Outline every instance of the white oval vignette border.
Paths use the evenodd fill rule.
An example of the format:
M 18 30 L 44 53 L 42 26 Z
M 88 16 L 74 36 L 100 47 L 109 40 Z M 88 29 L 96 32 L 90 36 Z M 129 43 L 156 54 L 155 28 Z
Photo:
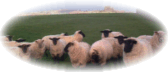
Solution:
M 1 22 L 0 24 L 1 26 L 0 31 L 2 35 L 2 30 L 4 26 L 9 19 L 23 11 L 24 11 L 31 8 L 43 5 L 52 3 L 53 2 L 62 2 L 62 3 L 67 0 L 48 0 L 44 1 L 38 0 L 32 1 L 34 0 L 25 0 L 27 1 L 19 0 L 13 0 L 15 1 L 10 0 L 6 0 L 0 3 L 1 14 L 0 12 L 0 15 Z M 168 25 L 167 17 L 168 15 L 168 11 L 166 11 L 166 10 L 168 6 L 166 1 L 156 0 L 158 1 L 148 0 L 118 0 L 114 1 L 106 0 L 102 0 L 105 2 L 110 3 L 108 2 L 122 4 L 134 7 L 139 8 L 149 13 L 153 16 L 156 17 L 165 27 L 167 31 Z M 5 71 L 9 72 L 7 71 L 27 72 L 36 71 L 49 72 L 53 71 L 53 72 L 57 71 L 61 72 L 65 72 L 65 70 L 54 70 L 43 67 L 35 66 L 37 65 L 30 64 L 19 59 L 18 59 L 10 54 L 3 46 L 1 42 L 0 44 L 1 49 L 0 52 L 1 53 L 0 55 L 1 59 L 0 64 L 1 68 L 0 70 L 1 72 Z M 166 43 L 162 50 L 156 55 L 153 57 L 138 64 L 127 67 L 123 67 L 121 70 L 120 68 L 116 70 L 104 70 L 104 72 L 108 72 L 112 71 L 119 72 L 126 72 L 124 71 L 135 72 L 152 71 L 162 71 L 167 72 L 168 70 L 166 64 L 168 64 L 168 58 L 166 58 L 166 55 L 168 55 L 168 44 Z M 79 2 L 83 2 L 85 3 L 90 2 L 94 2 L 103 1 L 101 0 L 90 0 L 92 1 L 86 0 L 79 0 L 81 1 L 75 0 L 70 0 L 70 1 L 78 3 Z

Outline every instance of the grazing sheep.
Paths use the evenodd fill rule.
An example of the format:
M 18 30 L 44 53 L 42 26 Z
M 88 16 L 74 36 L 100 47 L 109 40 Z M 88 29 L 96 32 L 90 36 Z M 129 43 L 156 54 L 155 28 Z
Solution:
M 113 37 L 118 36 L 125 36 L 120 32 L 114 32 L 109 30 L 111 29 L 105 29 L 104 31 L 100 31 L 102 34 L 101 38 Z
M 43 43 L 45 41 L 41 39 L 39 39 L 37 40 L 32 43 L 31 44 L 29 48 L 30 56 L 31 58 L 40 59 L 43 57 L 45 51 L 45 47 Z
M 66 46 L 64 50 L 66 53 L 67 51 L 69 56 L 73 67 L 75 67 L 75 68 L 79 66 L 81 67 L 85 67 L 87 62 L 91 61 L 90 60 L 89 54 L 90 46 L 88 43 L 84 42 L 72 41 L 74 42 L 69 42 Z
M 85 36 L 85 34 L 80 30 L 77 31 L 73 34 L 75 35 L 68 36 L 64 36 L 60 37 L 60 38 L 65 40 L 67 45 L 68 43 L 76 40 L 76 41 L 81 42 Z
M 52 42 L 50 45 L 50 49 L 49 50 L 51 55 L 55 62 L 58 60 L 64 60 L 64 49 L 66 45 L 66 42 L 62 39 L 54 37 L 55 38 L 49 38 Z
M 113 49 L 112 44 L 108 41 L 104 39 L 100 40 L 99 40 L 93 43 L 90 50 L 89 54 L 91 58 L 91 62 L 94 64 L 95 63 L 101 64 L 101 66 L 105 65 L 107 60 L 108 60 L 112 57 L 113 53 Z
M 127 38 L 124 42 L 125 46 L 124 47 L 123 54 L 123 58 L 125 65 L 128 65 L 142 61 L 143 59 L 148 57 L 151 56 L 153 51 L 152 52 L 152 48 L 150 44 L 147 40 L 143 39 L 133 38 L 135 37 L 129 37 L 131 38 Z
M 142 35 L 136 38 L 141 39 L 145 39 L 150 42 L 150 41 L 152 38 L 152 36 L 148 35 Z
M 154 51 L 155 52 L 156 52 L 161 49 L 161 47 L 165 39 L 165 33 L 162 31 L 155 31 L 153 36 L 150 41 L 150 43 Z

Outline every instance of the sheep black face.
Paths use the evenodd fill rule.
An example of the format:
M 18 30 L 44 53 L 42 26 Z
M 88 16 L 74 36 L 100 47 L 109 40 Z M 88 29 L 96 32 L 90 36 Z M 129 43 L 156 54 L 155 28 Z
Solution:
M 123 36 L 116 36 L 118 37 L 113 37 L 117 39 L 118 39 L 119 44 L 122 45 L 120 44 L 124 43 L 124 39 L 129 37 Z
M 68 52 L 68 48 L 74 45 L 74 43 L 71 43 L 71 42 L 67 44 L 64 49 L 65 52 Z
M 25 44 L 17 46 L 22 49 L 23 53 L 27 53 L 27 50 L 30 45 L 31 44 Z
M 130 40 L 126 40 L 124 41 L 125 45 L 124 48 L 124 52 L 127 53 L 131 52 L 132 49 L 134 44 L 137 44 L 137 41 L 129 39 Z
M 15 41 L 17 42 L 23 42 L 27 40 L 25 39 L 20 38 Z
M 56 45 L 58 40 L 61 38 L 50 38 L 48 39 L 52 40 L 53 44 Z
M 112 32 L 113 31 L 105 30 L 103 31 L 99 31 L 104 34 L 105 37 L 108 37 L 110 35 L 108 34 Z
M 8 35 L 7 38 L 10 40 L 8 41 L 12 41 L 13 36 Z
M 91 59 L 92 57 L 92 62 L 99 63 L 99 56 L 97 51 L 95 49 L 93 53 L 92 52 L 92 56 Z
M 44 40 L 39 39 L 35 41 L 38 45 L 40 49 L 41 48 L 42 48 Z
M 85 34 L 81 31 L 79 31 L 79 35 L 80 33 L 84 38 L 85 36 Z

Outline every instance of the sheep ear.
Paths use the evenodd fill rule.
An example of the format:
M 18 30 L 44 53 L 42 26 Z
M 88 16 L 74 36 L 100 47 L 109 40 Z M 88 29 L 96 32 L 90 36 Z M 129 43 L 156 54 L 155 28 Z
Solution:
M 102 33 L 104 33 L 104 31 L 99 31 Z
M 118 37 L 113 37 L 116 38 L 120 38 Z
M 20 48 L 21 48 L 24 46 L 22 45 L 17 46 Z
M 57 38 L 58 41 L 60 38 Z
M 51 40 L 53 40 L 53 38 L 48 38 Z
M 28 47 L 31 45 L 29 44 L 27 45 L 25 46 Z
M 124 37 L 122 38 L 129 38 L 126 36 Z

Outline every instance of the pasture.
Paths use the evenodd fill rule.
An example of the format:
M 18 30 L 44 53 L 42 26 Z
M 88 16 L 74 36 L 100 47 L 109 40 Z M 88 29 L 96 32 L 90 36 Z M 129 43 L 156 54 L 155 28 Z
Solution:
M 36 40 L 37 39 L 41 39 L 43 36 L 50 35 L 58 34 L 66 32 L 70 35 L 75 34 L 73 33 L 77 30 L 82 30 L 85 34 L 86 36 L 83 41 L 88 42 L 90 45 L 96 41 L 101 39 L 101 35 L 100 31 L 105 29 L 109 29 L 113 31 L 119 31 L 125 35 L 125 36 L 132 37 L 136 37 L 140 35 L 153 35 L 153 33 L 154 31 L 163 30 L 159 23 L 159 22 L 149 19 L 147 19 L 144 17 L 135 13 L 108 13 L 104 14 L 74 14 L 56 15 L 52 15 L 32 16 L 25 16 L 15 17 L 10 20 L 9 21 L 6 25 L 5 29 L 4 30 L 4 35 L 14 35 L 14 37 L 13 39 L 15 40 L 19 38 L 23 38 L 27 40 L 27 42 L 32 42 Z M 43 62 L 49 65 L 55 65 L 51 57 L 52 56 L 46 57 L 44 54 L 44 56 L 41 60 L 35 61 L 38 62 Z M 59 63 L 59 65 L 64 65 L 68 67 L 72 67 L 71 66 L 70 60 L 67 54 L 64 57 L 66 58 L 65 61 Z M 113 65 L 113 61 L 109 64 Z

